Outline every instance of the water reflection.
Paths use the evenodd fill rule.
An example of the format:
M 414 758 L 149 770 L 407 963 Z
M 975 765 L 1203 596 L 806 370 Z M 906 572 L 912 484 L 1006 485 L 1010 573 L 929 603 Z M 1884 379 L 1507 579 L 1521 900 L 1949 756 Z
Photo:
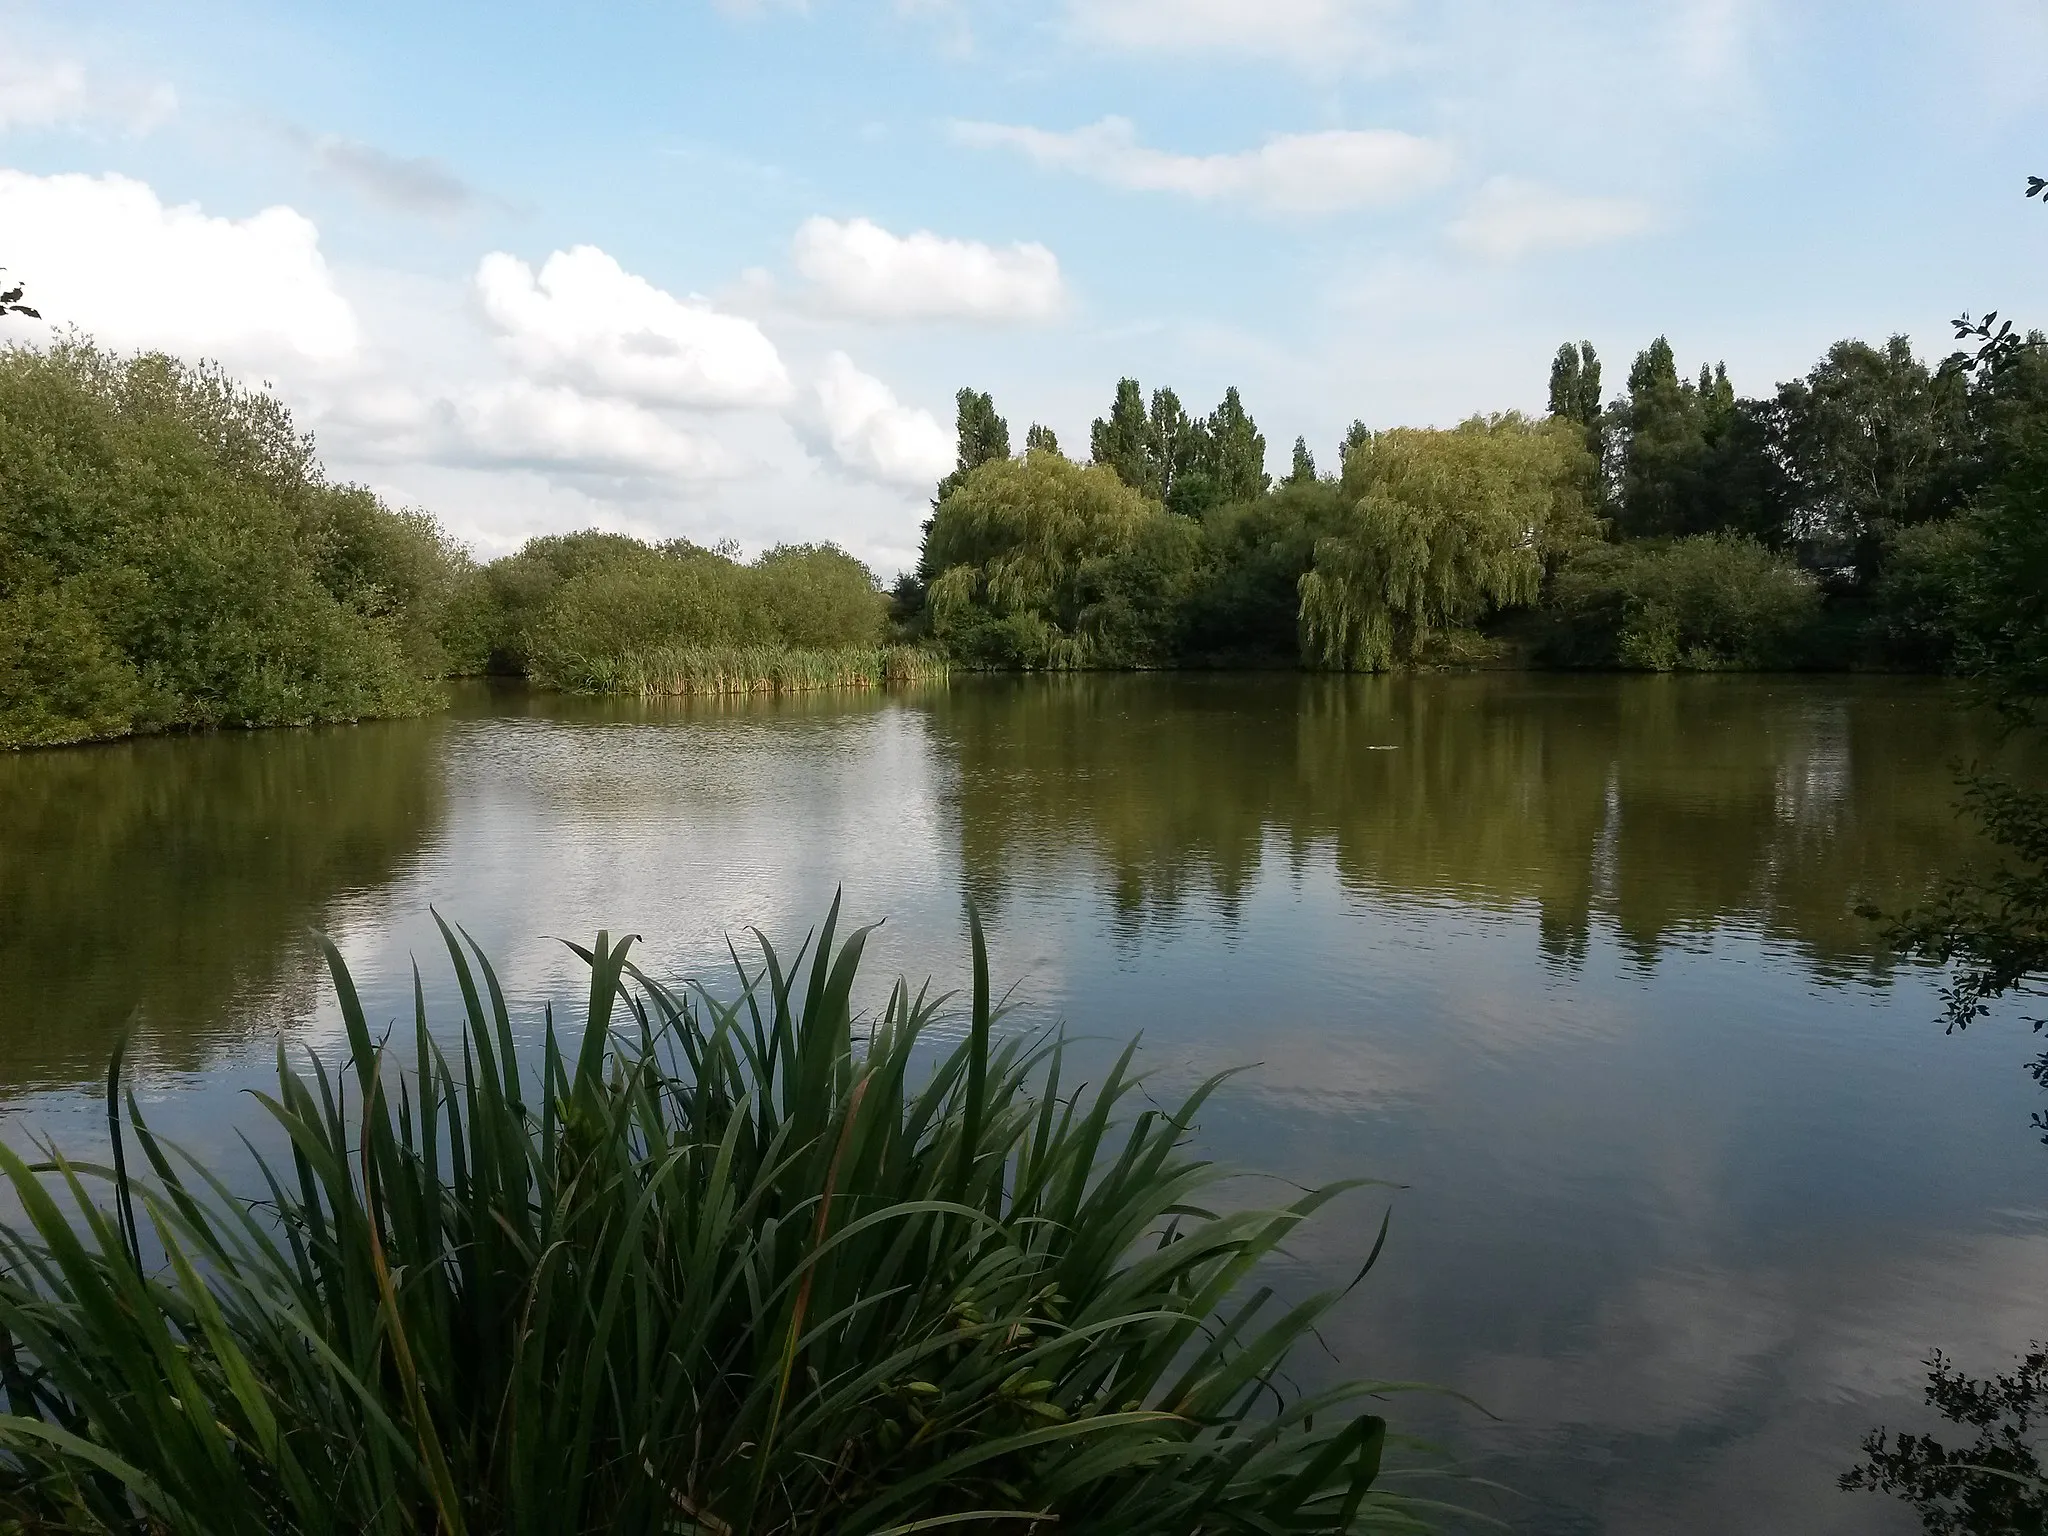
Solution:
M 275 1025 L 316 1043 L 332 1037 L 302 930 L 336 933 L 375 1018 L 406 1011 L 416 954 L 432 995 L 447 986 L 428 907 L 463 921 L 497 961 L 523 1018 L 576 993 L 576 962 L 543 936 L 640 931 L 654 970 L 719 973 L 728 933 L 802 934 L 843 880 L 852 919 L 890 919 L 869 947 L 873 974 L 963 980 L 963 888 L 989 909 L 995 975 L 1020 984 L 1020 1021 L 1066 1019 L 1108 1040 L 1144 1030 L 1162 1096 L 1217 1068 L 1259 1064 L 1206 1109 L 1199 1135 L 1217 1156 L 1307 1184 L 1365 1172 L 1401 1183 L 1388 1253 L 1326 1335 L 1348 1369 L 1456 1386 L 1501 1417 L 1448 1416 L 1439 1428 L 1477 1467 L 1527 1496 L 1498 1510 L 1524 1532 L 1911 1530 L 1910 1513 L 1833 1486 L 1868 1426 L 1914 1412 L 1928 1347 L 1996 1362 L 2034 1335 L 2048 1235 L 2013 1040 L 1993 1027 L 1944 1040 L 1928 976 L 1893 973 L 1854 906 L 1903 902 L 1963 854 L 1949 764 L 1988 745 L 1936 686 L 1889 680 L 1494 676 L 1399 679 L 1196 677 L 976 679 L 914 697 L 638 704 L 468 688 L 448 718 L 332 732 L 213 737 L 0 758 L 0 1083 L 13 1085 L 9 1129 L 76 1111 L 64 1135 L 95 1133 L 90 1097 L 22 1085 L 96 1082 L 112 1029 L 140 1003 L 159 1061 L 194 1073 L 159 1088 L 151 1116 L 178 1138 L 229 1154 Z M 1283 1289 L 1349 1279 L 1384 1208 L 1363 1196 L 1301 1239 Z
M 1990 748 L 1990 737 L 1924 684 L 1697 677 L 1597 679 L 1484 675 L 1459 678 L 1056 678 L 957 687 L 932 709 L 935 732 L 960 768 L 953 816 L 968 878 L 992 900 L 1086 850 L 1124 918 L 1171 923 L 1193 894 L 1213 894 L 1226 918 L 1239 909 L 1274 837 L 1297 863 L 1325 845 L 1348 887 L 1395 903 L 1446 901 L 1498 910 L 1533 906 L 1544 951 L 1560 961 L 1582 961 L 1594 920 L 1608 921 L 1644 965 L 1666 946 L 1734 923 L 1794 946 L 1823 972 L 1882 971 L 1885 961 L 1858 903 L 1903 903 L 1962 851 L 1951 762 Z
M 272 1024 L 307 998 L 304 931 L 331 920 L 337 902 L 389 884 L 437 827 L 446 810 L 440 722 L 408 721 L 353 727 L 133 741 L 88 748 L 0 755 L 0 1060 L 0 1084 L 10 1088 L 90 1080 L 104 1071 L 113 1039 L 133 1015 L 142 1053 L 168 1069 L 196 1068 L 246 1018 Z

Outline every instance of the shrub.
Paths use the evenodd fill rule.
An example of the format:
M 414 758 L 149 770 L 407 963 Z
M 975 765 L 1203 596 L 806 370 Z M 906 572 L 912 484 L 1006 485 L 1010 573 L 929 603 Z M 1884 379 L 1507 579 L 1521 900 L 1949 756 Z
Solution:
M 1340 1185 L 1271 1209 L 1198 1210 L 1220 1172 L 1189 1153 L 1184 1138 L 1215 1080 L 1177 1107 L 1117 1120 L 1137 1091 L 1128 1048 L 1095 1092 L 1065 1085 L 1063 1044 L 997 1034 L 979 925 L 966 1038 L 932 1058 L 922 1040 L 940 1004 L 898 983 L 878 1020 L 857 1030 L 851 997 L 866 931 L 835 948 L 835 904 L 802 981 L 767 944 L 731 1002 L 655 984 L 604 934 L 590 951 L 589 1017 L 573 1049 L 549 1027 L 537 1061 L 524 1056 L 489 964 L 444 929 L 465 1006 L 460 1073 L 416 1012 L 417 1077 L 394 1084 L 339 954 L 329 948 L 355 1085 L 280 1063 L 269 1111 L 290 1138 L 291 1160 L 261 1170 L 271 1205 L 252 1209 L 127 1112 L 153 1178 L 132 1184 L 117 1156 L 108 1203 L 90 1198 L 90 1171 L 53 1154 L 45 1170 L 0 1147 L 28 1226 L 2 1228 L 0 1498 L 40 1530 L 154 1528 L 232 1533 L 482 1532 L 903 1533 L 945 1527 L 1171 1536 L 1197 1530 L 1344 1532 L 1419 1528 L 1419 1506 L 1384 1486 L 1386 1427 L 1367 1382 L 1292 1393 L 1282 1366 L 1337 1298 L 1326 1292 L 1279 1311 L 1248 1278 Z
M 594 531 L 531 540 L 519 553 L 487 567 L 478 597 L 487 605 L 493 669 L 520 672 L 552 687 L 609 689 L 593 679 L 624 675 L 658 653 L 707 650 L 874 651 L 883 640 L 888 600 L 865 565 L 832 545 L 777 546 L 750 565 L 737 562 L 728 549 L 705 549 L 682 539 L 658 545 Z
M 1955 659 L 1963 616 L 1961 608 L 1973 586 L 1971 579 L 1983 549 L 1983 532 L 1977 521 L 1966 515 L 1896 529 L 1888 539 L 1884 567 L 1873 592 L 1875 612 L 1869 623 L 1869 638 L 1883 659 L 1891 665 L 1936 670 L 1946 669 Z
M 1591 546 L 1569 560 L 1558 573 L 1551 592 L 1545 649 L 1549 658 L 1567 665 L 1625 667 L 1659 671 L 1779 668 L 1797 665 L 1803 659 L 1802 642 L 1821 609 L 1817 583 L 1789 560 L 1745 536 L 1701 535 L 1670 542 Z
M 0 744 L 19 745 L 117 735 L 152 726 L 299 723 L 418 711 L 434 698 L 424 680 L 447 669 L 436 634 L 442 606 L 467 563 L 422 514 L 393 514 L 365 490 L 328 483 L 286 410 L 271 396 L 237 387 L 213 366 L 190 367 L 157 353 L 123 358 L 78 340 L 44 350 L 0 350 Z

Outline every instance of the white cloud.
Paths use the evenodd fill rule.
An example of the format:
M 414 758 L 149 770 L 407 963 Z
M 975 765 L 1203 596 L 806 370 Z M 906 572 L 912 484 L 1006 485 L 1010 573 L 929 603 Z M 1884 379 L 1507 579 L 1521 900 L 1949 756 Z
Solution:
M 863 217 L 844 222 L 816 216 L 798 228 L 792 253 L 797 271 L 814 286 L 820 301 L 836 312 L 866 319 L 965 319 L 987 321 L 1029 321 L 1053 318 L 1063 306 L 1064 291 L 1057 257 L 1041 243 L 1020 243 L 1001 248 L 921 231 L 900 237 Z
M 0 56 L 0 130 L 72 128 L 92 123 L 108 123 L 130 134 L 147 133 L 175 113 L 178 99 L 169 85 L 104 84 L 91 78 L 84 66 L 73 60 L 39 58 L 17 51 Z
M 71 61 L 41 63 L 15 56 L 0 58 L 0 132 L 23 127 L 38 128 L 73 122 L 83 115 L 88 101 L 84 68 Z
M 681 429 L 655 412 L 626 401 L 591 398 L 570 388 L 517 381 L 480 390 L 457 401 L 452 407 L 464 451 L 494 463 L 535 467 L 557 467 L 587 474 L 694 479 L 714 477 L 727 471 L 729 460 L 717 444 Z
M 1565 194 L 1537 182 L 1497 176 L 1481 187 L 1467 210 L 1447 227 L 1451 239 L 1462 248 L 1493 261 L 1510 261 L 1537 251 L 1581 248 L 1615 241 L 1646 232 L 1654 221 L 1649 206 L 1633 200 Z
M 816 385 L 817 402 L 834 456 L 849 470 L 892 484 L 921 485 L 936 481 L 953 467 L 957 453 L 953 438 L 928 411 L 904 406 L 884 382 L 859 370 L 845 353 L 835 352 L 828 357 Z
M 1063 132 L 993 123 L 955 122 L 955 137 L 971 146 L 1016 148 L 1041 166 L 1076 172 L 1124 189 L 1171 192 L 1199 199 L 1241 201 L 1278 213 L 1322 214 L 1394 203 L 1439 183 L 1450 171 L 1454 157 L 1444 144 L 1394 130 L 1335 130 L 1273 137 L 1258 149 L 1227 154 L 1182 155 L 1139 145 L 1132 122 L 1109 116 L 1094 124 Z
M 1388 0 L 1067 0 L 1068 29 L 1083 41 L 1134 51 L 1221 54 L 1278 58 L 1318 72 L 1350 64 L 1386 62 L 1393 50 L 1383 23 L 1395 6 Z
M 357 316 L 333 284 L 313 223 L 289 207 L 275 206 L 240 220 L 205 215 L 196 205 L 166 207 L 148 185 L 122 176 L 66 174 L 46 177 L 0 169 L 0 229 L 6 230 L 5 258 L 11 277 L 28 285 L 28 299 L 52 326 L 74 325 L 118 347 L 157 347 L 184 354 L 257 364 L 278 356 L 325 362 L 348 356 L 358 344 Z
M 486 314 L 498 328 L 512 358 L 537 377 L 567 383 L 590 392 L 653 404 L 710 407 L 773 406 L 789 399 L 790 381 L 776 348 L 753 321 L 715 311 L 707 303 L 683 301 L 622 268 L 614 258 L 592 245 L 552 253 L 537 276 L 525 262 L 505 253 L 489 253 L 480 264 L 474 280 Z

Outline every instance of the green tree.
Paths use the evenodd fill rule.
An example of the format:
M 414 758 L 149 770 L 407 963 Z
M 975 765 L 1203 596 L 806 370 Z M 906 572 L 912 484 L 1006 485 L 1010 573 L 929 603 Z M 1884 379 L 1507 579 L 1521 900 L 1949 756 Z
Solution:
M 1659 335 L 1635 360 L 1629 373 L 1622 460 L 1621 529 L 1631 537 L 1673 536 L 1693 530 L 1692 506 L 1705 449 L 1705 414 L 1698 390 L 1679 377 L 1669 340 Z
M 1582 341 L 1575 346 L 1570 343 L 1561 345 L 1552 364 L 1549 385 L 1549 414 L 1578 423 L 1586 433 L 1588 449 L 1597 459 L 1601 457 L 1604 426 L 1600 360 L 1590 341 Z
M 1147 452 L 1159 499 L 1170 509 L 1195 515 L 1210 494 L 1205 467 L 1211 453 L 1204 424 L 1188 416 L 1174 389 L 1162 387 L 1153 391 L 1148 418 Z
M 1338 457 L 1338 472 L 1340 477 L 1353 452 L 1371 443 L 1373 434 L 1363 421 L 1354 419 L 1340 443 Z
M 445 602 L 467 575 L 469 560 L 422 515 L 394 513 L 363 488 L 328 482 L 306 437 L 275 397 L 237 385 L 215 366 L 189 366 L 159 353 L 123 357 L 74 340 L 47 349 L 0 349 L 0 745 L 51 744 L 161 727 L 292 724 L 418 712 L 437 698 L 425 680 L 449 669 L 438 640 Z
M 1589 503 L 1594 471 L 1576 423 L 1535 423 L 1511 414 L 1471 420 L 1450 431 L 1399 429 L 1377 434 L 1347 457 L 1341 492 L 1351 503 L 1341 532 L 1317 541 L 1313 568 L 1300 579 L 1300 617 L 1305 657 L 1326 668 L 1374 671 L 1426 659 L 1433 642 L 1498 607 L 1533 602 L 1541 588 L 1547 554 L 1589 536 L 1597 525 Z
M 1237 388 L 1228 387 L 1222 401 L 1208 418 L 1205 439 L 1216 502 L 1248 501 L 1264 494 L 1271 485 L 1271 478 L 1264 469 L 1268 444 L 1243 406 Z
M 1890 531 L 1952 512 L 1964 487 L 1956 476 L 1971 456 L 1967 386 L 1955 376 L 1938 377 L 1913 355 L 1907 337 L 1894 335 L 1881 349 L 1853 339 L 1836 343 L 1806 378 L 1781 385 L 1777 400 L 1781 449 L 1790 480 L 1798 536 L 1810 542 L 1824 560 L 1852 566 L 1863 581 L 1875 579 Z
M 1043 452 L 1058 455 L 1060 451 L 1057 437 L 1053 429 L 1047 426 L 1033 422 L 1028 429 L 1025 438 L 1025 453 Z
M 1282 483 L 1288 485 L 1313 484 L 1318 477 L 1315 461 L 1304 437 L 1298 435 L 1293 446 L 1290 472 Z
M 1153 435 L 1139 382 L 1131 378 L 1119 379 L 1109 417 L 1095 419 L 1090 430 L 1091 462 L 1109 467 L 1127 486 L 1155 499 L 1161 499 L 1164 489 L 1159 480 L 1153 446 Z
M 991 461 L 971 473 L 935 514 L 924 556 L 935 573 L 926 597 L 934 636 L 958 659 L 972 665 L 1041 667 L 1096 664 L 1088 624 L 1089 609 L 1109 596 L 1119 596 L 1130 610 L 1148 607 L 1131 592 L 1132 566 L 1173 564 L 1160 546 L 1148 543 L 1157 524 L 1175 520 L 1105 464 L 1083 465 L 1042 453 L 1019 460 Z M 1131 552 L 1143 545 L 1149 551 L 1133 560 Z M 1120 572 L 1108 564 L 1126 561 Z
M 996 411 L 990 394 L 963 387 L 956 395 L 956 420 L 957 454 L 955 470 L 940 481 L 932 503 L 934 508 L 976 467 L 993 459 L 1009 457 L 1011 451 L 1008 424 Z

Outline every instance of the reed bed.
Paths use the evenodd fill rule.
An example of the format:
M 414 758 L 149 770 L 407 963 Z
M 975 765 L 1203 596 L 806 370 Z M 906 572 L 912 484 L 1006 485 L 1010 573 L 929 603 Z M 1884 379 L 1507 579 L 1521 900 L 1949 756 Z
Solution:
M 898 684 L 944 681 L 950 672 L 945 658 L 929 650 L 906 646 L 818 650 L 765 646 L 757 647 L 662 647 L 604 657 L 553 659 L 535 674 L 542 681 L 567 691 L 647 696 L 730 696 L 834 690 L 867 690 Z
M 834 914 L 789 965 L 764 938 L 727 996 L 655 982 L 605 933 L 585 951 L 591 982 L 581 1038 L 546 1015 L 538 1044 L 523 1044 L 487 959 L 443 925 L 463 1012 L 453 1058 L 437 1041 L 416 983 L 413 1070 L 392 1066 L 337 952 L 326 950 L 352 1054 L 338 1070 L 279 1057 L 275 1093 L 257 1095 L 290 1147 L 259 1167 L 263 1201 L 242 1201 L 205 1166 L 152 1133 L 110 1069 L 111 1167 L 0 1155 L 25 1223 L 0 1229 L 0 1524 L 37 1532 L 676 1534 L 901 1536 L 940 1528 L 1127 1536 L 1420 1530 L 1433 1507 L 1384 1471 L 1386 1383 L 1290 1391 L 1282 1365 L 1338 1297 L 1324 1292 L 1282 1307 L 1254 1276 L 1278 1245 L 1348 1185 L 1319 1189 L 1275 1208 L 1206 1210 L 1222 1171 L 1189 1152 L 1186 1135 L 1214 1080 L 1170 1111 L 1135 1107 L 1131 1048 L 1094 1089 L 1074 1088 L 1063 1041 L 996 1030 L 979 923 L 965 1037 L 945 1051 L 919 1041 L 946 1001 L 897 983 L 878 1016 L 857 1019 L 851 999 L 868 929 L 839 940 Z

